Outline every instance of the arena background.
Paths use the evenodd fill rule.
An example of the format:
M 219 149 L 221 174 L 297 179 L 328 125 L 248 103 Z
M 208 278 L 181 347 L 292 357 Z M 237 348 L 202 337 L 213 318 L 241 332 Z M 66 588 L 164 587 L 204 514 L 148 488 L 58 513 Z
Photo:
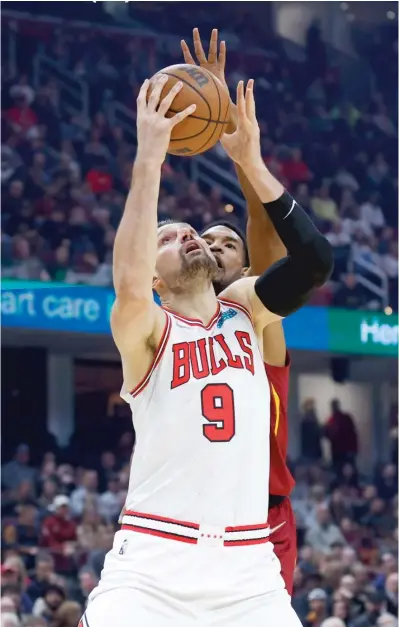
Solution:
M 284 322 L 292 363 L 289 405 L 289 458 L 297 483 L 292 497 L 298 525 L 299 552 L 293 603 L 305 626 L 319 627 L 327 617 L 336 616 L 348 627 L 397 626 L 397 361 L 398 339 L 397 294 L 397 2 L 266 2 L 262 3 L 150 2 L 6 2 L 2 8 L 2 594 L 2 626 L 72 626 L 98 578 L 126 494 L 129 462 L 134 440 L 129 409 L 118 397 L 122 379 L 119 359 L 110 334 L 109 315 L 113 300 L 111 273 L 113 237 L 120 217 L 135 152 L 135 98 L 141 82 L 160 68 L 180 61 L 180 37 L 190 42 L 192 28 L 198 25 L 206 42 L 213 27 L 219 28 L 228 48 L 226 72 L 230 88 L 242 77 L 255 78 L 264 157 L 269 167 L 299 199 L 334 246 L 336 265 L 332 281 L 304 308 Z M 219 147 L 194 159 L 170 158 L 164 167 L 159 208 L 162 217 L 182 217 L 198 228 L 220 217 L 245 225 L 245 205 L 230 164 Z M 58 521 L 64 532 L 54 531 L 56 497 L 67 496 L 71 520 Z

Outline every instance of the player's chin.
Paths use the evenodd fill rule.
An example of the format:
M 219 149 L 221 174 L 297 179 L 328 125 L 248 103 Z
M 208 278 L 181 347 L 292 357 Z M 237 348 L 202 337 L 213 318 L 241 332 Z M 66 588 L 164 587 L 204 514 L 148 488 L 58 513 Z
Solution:
M 215 260 L 204 251 L 195 251 L 195 254 L 190 254 L 185 256 L 184 260 L 184 264 L 191 275 L 199 274 L 203 274 L 213 280 L 216 275 L 218 268 Z
M 214 280 L 218 282 L 220 284 L 224 284 L 225 280 L 225 269 L 218 264 L 217 263 L 215 278 Z

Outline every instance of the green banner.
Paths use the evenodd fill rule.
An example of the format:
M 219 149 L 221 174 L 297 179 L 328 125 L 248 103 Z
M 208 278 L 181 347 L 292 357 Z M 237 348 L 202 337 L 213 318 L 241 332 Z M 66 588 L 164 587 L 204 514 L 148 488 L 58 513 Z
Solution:
M 398 352 L 398 318 L 396 314 L 389 316 L 383 313 L 377 312 L 352 311 L 329 308 L 328 313 L 329 341 L 329 347 L 333 352 L 390 356 L 396 356 Z

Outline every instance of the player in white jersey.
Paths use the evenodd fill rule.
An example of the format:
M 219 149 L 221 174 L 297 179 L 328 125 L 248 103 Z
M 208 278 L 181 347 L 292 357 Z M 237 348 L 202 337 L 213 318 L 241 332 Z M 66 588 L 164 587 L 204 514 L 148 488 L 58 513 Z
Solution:
M 237 132 L 223 139 L 224 148 L 243 168 L 272 219 L 277 207 L 276 231 L 290 239 L 291 255 L 260 277 L 240 279 L 216 298 L 212 283 L 218 268 L 208 246 L 189 225 L 171 223 L 157 229 L 156 218 L 161 166 L 165 156 L 172 127 L 192 111 L 192 107 L 170 119 L 164 117 L 181 85 L 177 84 L 161 103 L 160 96 L 166 77 L 160 77 L 147 103 L 148 80 L 143 85 L 138 100 L 138 147 L 131 189 L 115 243 L 114 258 L 114 280 L 117 299 L 112 315 L 113 334 L 122 358 L 124 381 L 123 395 L 132 407 L 136 432 L 136 447 L 132 464 L 126 512 L 112 549 L 107 556 L 99 586 L 92 593 L 82 624 L 86 627 L 150 627 L 208 626 L 253 627 L 282 624 L 286 627 L 300 626 L 281 578 L 279 562 L 273 552 L 267 520 L 269 469 L 270 400 L 265 393 L 268 387 L 258 340 L 264 328 L 298 307 L 311 287 L 325 280 L 331 270 L 330 247 L 288 195 L 261 163 L 258 125 L 255 118 L 252 81 L 245 90 L 240 82 L 237 97 L 239 122 Z M 270 298 L 270 287 L 296 278 L 295 287 Z M 152 287 L 161 295 L 162 309 L 153 302 Z

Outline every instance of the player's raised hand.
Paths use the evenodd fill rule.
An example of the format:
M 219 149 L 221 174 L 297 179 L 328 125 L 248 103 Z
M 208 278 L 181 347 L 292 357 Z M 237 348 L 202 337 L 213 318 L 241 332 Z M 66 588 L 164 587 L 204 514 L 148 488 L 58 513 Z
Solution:
M 175 98 L 183 86 L 182 82 L 177 82 L 165 97 L 161 97 L 162 91 L 169 78 L 165 75 L 161 75 L 153 82 L 153 88 L 149 96 L 150 83 L 148 79 L 142 84 L 137 100 L 137 159 L 149 161 L 155 164 L 162 164 L 165 158 L 173 128 L 196 110 L 196 105 L 191 105 L 182 111 L 169 118 L 165 117 Z
M 231 134 L 222 134 L 221 142 L 230 158 L 242 167 L 258 163 L 261 158 L 260 139 L 260 131 L 256 116 L 254 93 L 254 81 L 250 78 L 244 92 L 244 81 L 239 81 L 237 88 L 237 128 L 235 132 Z
M 207 70 L 215 76 L 227 87 L 225 76 L 226 48 L 225 42 L 221 40 L 218 53 L 218 30 L 213 28 L 209 45 L 208 56 L 205 54 L 198 28 L 193 28 L 193 41 L 196 60 L 192 56 L 190 49 L 185 40 L 180 41 L 185 63 L 195 65 L 199 65 Z

